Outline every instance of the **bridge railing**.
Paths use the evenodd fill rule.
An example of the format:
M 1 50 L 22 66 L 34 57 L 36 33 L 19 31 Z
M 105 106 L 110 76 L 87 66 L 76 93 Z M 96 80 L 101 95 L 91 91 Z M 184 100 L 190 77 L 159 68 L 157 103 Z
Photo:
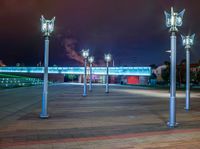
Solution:
M 151 74 L 151 67 L 109 67 L 109 74 L 112 75 L 123 75 L 140 76 L 150 76 Z M 44 72 L 44 68 L 42 67 L 0 67 L 0 73 L 42 73 Z M 48 69 L 48 73 L 53 74 L 84 74 L 84 67 L 49 67 Z M 92 69 L 92 73 L 94 74 L 101 75 L 105 75 L 106 73 L 106 67 L 93 67 Z M 89 66 L 87 69 L 89 75 Z

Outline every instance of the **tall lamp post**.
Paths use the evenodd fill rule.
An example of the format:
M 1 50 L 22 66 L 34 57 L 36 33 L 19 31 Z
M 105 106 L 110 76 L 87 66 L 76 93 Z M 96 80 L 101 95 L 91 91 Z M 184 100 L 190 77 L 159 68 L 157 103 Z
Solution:
M 89 49 L 83 49 L 82 51 L 82 55 L 84 58 L 84 85 L 83 92 L 83 96 L 87 96 L 87 88 L 86 75 L 86 71 L 87 67 L 86 69 L 87 65 L 87 59 L 89 55 Z
M 190 51 L 192 44 L 193 46 L 195 34 L 194 34 L 190 36 L 182 36 L 181 34 L 183 46 L 185 47 L 186 51 L 186 94 L 185 109 L 187 111 L 189 111 L 190 107 Z
M 171 29 L 169 31 L 171 34 L 171 56 L 170 61 L 171 59 L 170 76 L 170 104 L 169 119 L 168 126 L 172 128 L 176 126 L 177 125 L 176 120 L 176 34 L 178 31 L 177 27 L 180 26 L 182 26 L 182 21 L 185 10 L 184 10 L 179 13 L 174 12 L 172 7 L 171 10 L 171 14 L 170 14 L 165 11 L 166 22 L 166 26 Z
M 104 58 L 106 62 L 106 93 L 109 93 L 109 67 L 108 69 L 109 65 L 109 61 L 110 62 L 112 58 L 111 54 L 106 54 L 105 53 Z
M 54 25 L 55 17 L 54 17 L 50 20 L 46 20 L 42 15 L 40 20 L 41 22 L 41 31 L 43 34 L 45 38 L 45 43 L 44 64 L 44 76 L 43 89 L 42 106 L 42 111 L 40 115 L 40 118 L 48 118 L 47 108 L 47 104 L 48 88 L 48 70 L 49 54 L 49 37 L 51 33 L 52 33 L 54 29 Z
M 92 64 L 94 61 L 94 57 L 92 56 L 91 55 L 88 59 L 88 60 L 90 64 L 90 80 L 89 87 L 89 91 L 92 91 Z

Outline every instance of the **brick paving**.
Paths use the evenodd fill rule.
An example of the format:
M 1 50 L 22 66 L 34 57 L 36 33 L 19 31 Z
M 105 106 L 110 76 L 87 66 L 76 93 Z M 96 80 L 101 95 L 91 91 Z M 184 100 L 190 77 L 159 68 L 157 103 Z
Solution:
M 0 127 L 0 148 L 4 148 L 25 149 L 29 148 L 33 149 L 44 148 L 89 149 L 116 149 L 145 148 L 200 148 L 200 92 L 196 91 L 191 93 L 192 107 L 190 112 L 184 112 L 184 92 L 180 91 L 177 92 L 177 122 L 181 124 L 175 129 L 169 129 L 166 125 L 168 118 L 169 90 L 159 90 L 122 86 L 111 86 L 109 94 L 106 94 L 104 86 L 94 86 L 93 91 L 88 93 L 88 97 L 82 97 L 82 86 L 78 85 L 60 84 L 49 86 L 49 102 L 48 102 L 50 118 L 46 119 L 40 119 L 39 117 L 41 102 L 41 87 L 32 87 L 22 88 L 0 91 L 1 108 L 0 118 L 1 122 Z

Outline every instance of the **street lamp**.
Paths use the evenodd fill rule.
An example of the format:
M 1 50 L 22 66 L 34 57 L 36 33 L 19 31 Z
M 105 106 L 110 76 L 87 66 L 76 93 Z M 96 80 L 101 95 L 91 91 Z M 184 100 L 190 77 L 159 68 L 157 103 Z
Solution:
M 171 56 L 170 61 L 171 59 L 170 76 L 170 106 L 169 119 L 168 126 L 173 128 L 174 127 L 176 126 L 176 32 L 178 32 L 178 31 L 177 27 L 182 26 L 183 14 L 184 16 L 185 9 L 179 13 L 174 12 L 172 7 L 171 10 L 171 14 L 170 14 L 165 11 L 166 22 L 166 26 L 171 29 L 169 31 L 171 34 Z
M 190 49 L 194 42 L 194 40 L 195 34 L 194 34 L 190 36 L 185 36 L 181 35 L 182 39 L 182 43 L 183 45 L 186 50 L 186 94 L 185 109 L 187 111 L 189 111 L 190 107 Z
M 54 25 L 55 17 L 54 17 L 50 20 L 46 20 L 42 15 L 40 19 L 41 23 L 41 31 L 43 34 L 45 38 L 45 43 L 44 64 L 44 76 L 43 89 L 42 106 L 42 111 L 40 115 L 40 118 L 48 118 L 47 107 L 47 103 L 48 87 L 48 70 L 49 54 L 49 38 L 50 34 L 54 31 Z
M 84 57 L 84 85 L 83 96 L 87 96 L 87 88 L 86 75 L 87 59 L 89 55 L 89 49 L 84 49 L 80 52 L 82 52 L 82 56 Z
M 112 58 L 111 54 L 106 54 L 105 53 L 104 58 L 106 62 L 106 68 L 107 66 L 106 71 L 106 93 L 109 93 L 109 83 L 108 85 L 109 79 L 109 74 L 108 70 L 109 72 L 108 66 L 109 68 L 109 62 L 110 62 Z
M 88 60 L 90 64 L 90 80 L 89 91 L 92 91 L 92 64 L 94 61 L 94 57 L 92 56 L 91 55 L 88 59 Z

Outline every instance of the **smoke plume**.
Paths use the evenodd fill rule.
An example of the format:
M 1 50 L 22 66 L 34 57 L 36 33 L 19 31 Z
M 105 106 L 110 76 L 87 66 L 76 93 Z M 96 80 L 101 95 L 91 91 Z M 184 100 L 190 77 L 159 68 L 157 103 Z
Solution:
M 66 54 L 69 58 L 74 60 L 80 63 L 80 64 L 84 64 L 84 60 L 80 53 L 79 53 L 75 50 L 77 46 L 77 40 L 75 38 L 71 37 L 66 37 L 63 39 L 63 43 L 66 53 Z
M 0 67 L 7 66 L 2 62 L 4 61 L 0 60 Z
M 67 36 L 65 35 L 61 35 L 63 40 L 61 41 L 63 41 L 62 44 L 64 47 L 67 57 L 78 62 L 79 64 L 84 65 L 84 59 L 81 54 L 81 53 L 80 49 L 79 49 L 80 52 L 76 52 L 79 51 L 77 50 L 78 48 L 77 49 L 78 45 L 78 40 L 74 37 L 70 31 L 68 31 Z M 100 60 L 95 62 L 98 62 L 98 64 L 94 62 L 93 65 L 94 66 L 103 66 L 105 65 L 105 61 L 103 60 Z

